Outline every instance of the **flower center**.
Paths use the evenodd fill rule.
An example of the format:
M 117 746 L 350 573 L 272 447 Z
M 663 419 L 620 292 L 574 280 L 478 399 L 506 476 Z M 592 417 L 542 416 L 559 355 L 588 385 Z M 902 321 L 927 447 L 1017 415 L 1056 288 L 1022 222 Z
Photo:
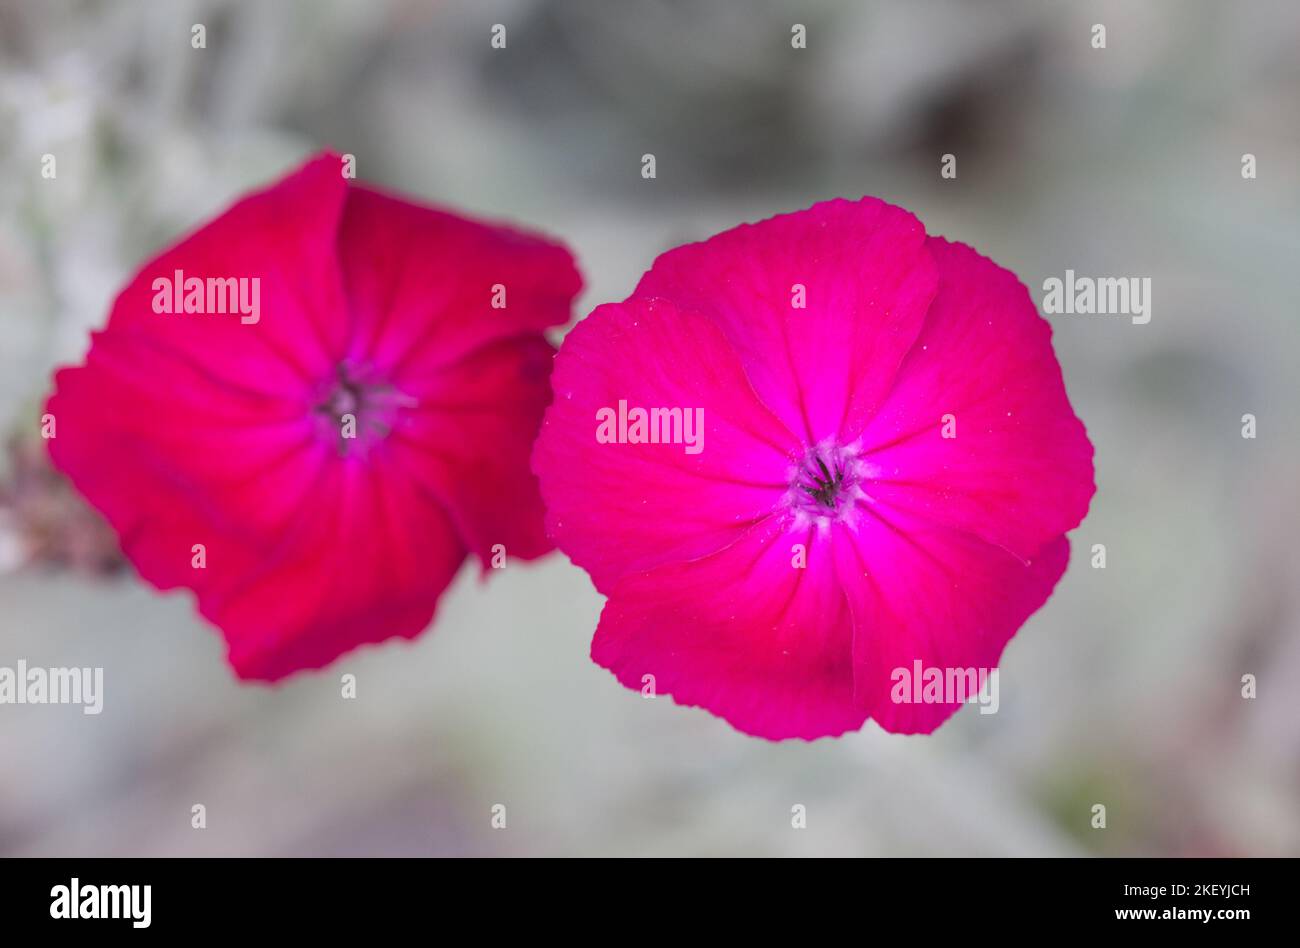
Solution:
M 337 368 L 336 377 L 321 386 L 314 400 L 314 409 L 322 437 L 336 441 L 341 456 L 365 452 L 382 440 L 393 430 L 402 409 L 416 406 L 417 401 L 384 381 L 375 379 L 366 370 L 342 363 Z
M 790 485 L 782 501 L 790 511 L 797 527 L 815 526 L 826 527 L 834 523 L 857 521 L 857 503 L 868 499 L 861 486 L 866 477 L 867 465 L 860 457 L 860 444 L 841 445 L 830 439 L 808 448 L 802 460 L 790 469 Z

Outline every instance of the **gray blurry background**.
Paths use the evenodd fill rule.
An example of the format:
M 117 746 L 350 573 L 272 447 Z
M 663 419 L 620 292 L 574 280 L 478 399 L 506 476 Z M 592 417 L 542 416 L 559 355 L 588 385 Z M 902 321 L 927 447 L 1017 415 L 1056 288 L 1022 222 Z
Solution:
M 1283 0 L 1116 2 L 781 2 L 777 0 L 486 2 L 20 2 L 0 1 L 0 431 L 9 444 L 0 467 L 0 665 L 103 665 L 106 710 L 0 705 L 0 854 L 1300 854 L 1300 73 L 1300 4 Z M 112 541 L 42 463 L 35 421 L 53 366 L 78 359 L 125 277 L 162 245 L 323 145 L 357 155 L 359 176 L 432 202 L 532 225 L 568 239 L 588 280 L 576 315 L 628 293 L 655 255 L 674 244 L 832 196 L 878 195 L 916 212 L 932 232 L 967 241 L 1021 275 L 1036 295 L 1050 275 L 1151 276 L 1153 321 L 1052 316 L 1069 392 L 1096 445 L 1099 490 L 1060 588 L 1006 650 L 998 715 L 963 711 L 929 739 L 889 736 L 872 724 L 845 739 L 773 744 L 742 736 L 708 714 L 628 692 L 586 658 L 602 599 L 563 556 L 509 568 L 484 586 L 467 569 L 445 597 L 437 625 L 416 642 L 371 647 L 277 689 L 239 686 L 225 666 L 220 636 L 196 619 L 187 594 L 159 596 L 115 564 Z M 358 675 L 358 700 L 340 699 L 340 674 Z M 957 154 L 958 179 L 939 178 L 942 153 Z M 791 24 L 807 24 L 808 49 L 790 49 Z M 1108 568 L 1089 568 L 1091 544 L 1107 544 Z M 1242 153 L 1257 155 L 1259 179 L 1241 179 Z M 57 155 L 58 179 L 40 179 L 40 156 Z M 491 24 L 507 25 L 507 49 L 489 48 Z M 190 48 L 191 24 L 207 25 L 207 50 Z M 1108 829 L 1089 828 L 1095 802 L 1108 806 Z M 208 829 L 190 829 L 192 804 L 207 806 Z M 1091 24 L 1106 24 L 1108 49 L 1090 47 Z M 508 806 L 508 829 L 490 828 L 493 804 Z M 657 155 L 657 180 L 639 176 L 644 152 Z M 1240 697 L 1244 673 L 1258 675 L 1258 699 Z M 1258 439 L 1240 437 L 1245 412 L 1258 416 Z M 808 807 L 807 830 L 790 828 L 794 803 Z

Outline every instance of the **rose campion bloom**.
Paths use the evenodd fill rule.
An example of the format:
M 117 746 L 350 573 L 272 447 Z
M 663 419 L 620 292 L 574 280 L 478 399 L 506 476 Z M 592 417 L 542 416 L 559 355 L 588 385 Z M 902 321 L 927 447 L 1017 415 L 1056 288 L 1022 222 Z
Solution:
M 324 153 L 265 191 L 252 194 L 144 266 L 117 298 L 105 329 L 95 334 L 84 365 L 59 371 L 47 409 L 58 427 L 48 445 L 53 462 L 107 519 L 139 574 L 159 589 L 191 588 L 201 614 L 223 631 L 234 671 L 242 678 L 276 680 L 299 669 L 319 667 L 359 644 L 419 634 L 432 620 L 437 600 L 470 553 L 487 568 L 493 558 L 532 559 L 550 550 L 528 455 L 549 395 L 548 375 L 554 354 L 542 331 L 566 322 L 581 282 L 569 252 L 557 243 L 407 202 L 345 179 L 339 157 Z
M 563 340 L 552 378 L 555 393 L 533 453 L 552 537 L 608 598 L 592 643 L 592 657 L 628 688 L 654 690 L 721 716 L 741 731 L 771 739 L 835 736 L 873 719 L 890 732 L 932 732 L 960 703 L 895 700 L 896 669 L 995 668 L 1009 638 L 1046 600 L 1068 564 L 1066 532 L 1081 522 L 1094 492 L 1091 444 L 1067 399 L 1047 326 L 1016 277 L 964 245 L 929 236 L 912 214 L 875 199 L 825 202 L 669 251 L 659 258 L 626 302 L 599 307 Z M 687 439 L 687 420 L 702 412 L 702 438 Z

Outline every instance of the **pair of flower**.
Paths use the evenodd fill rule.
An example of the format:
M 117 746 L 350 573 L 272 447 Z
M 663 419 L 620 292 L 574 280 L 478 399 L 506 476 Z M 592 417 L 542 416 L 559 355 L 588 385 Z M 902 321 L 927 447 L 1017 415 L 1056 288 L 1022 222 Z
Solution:
M 125 555 L 152 585 L 193 589 L 202 615 L 222 630 L 240 678 L 270 680 L 326 664 L 359 644 L 420 634 L 465 557 L 536 559 L 558 544 L 607 597 L 591 656 L 635 690 L 645 683 L 763 738 L 814 738 L 858 728 L 870 717 L 889 731 L 930 732 L 961 705 L 893 701 L 890 674 L 898 667 L 994 667 L 1012 634 L 1048 597 L 1069 559 L 1065 532 L 1081 522 L 1093 493 L 1092 446 L 1068 403 L 1047 327 L 1016 277 L 965 246 L 929 236 L 910 213 L 875 199 L 829 201 L 664 253 L 625 302 L 599 306 L 553 349 L 543 332 L 566 323 L 582 280 L 563 245 L 409 203 L 344 179 L 338 157 L 326 154 L 232 208 L 144 266 L 117 299 L 83 366 L 59 370 L 47 410 L 57 421 L 50 456 L 118 532 Z M 700 451 L 663 439 L 597 438 L 598 421 L 622 404 L 699 414 Z M 255 320 L 211 312 L 213 300 L 242 279 L 257 280 L 261 312 Z M 155 299 L 175 290 L 178 312 L 160 311 Z

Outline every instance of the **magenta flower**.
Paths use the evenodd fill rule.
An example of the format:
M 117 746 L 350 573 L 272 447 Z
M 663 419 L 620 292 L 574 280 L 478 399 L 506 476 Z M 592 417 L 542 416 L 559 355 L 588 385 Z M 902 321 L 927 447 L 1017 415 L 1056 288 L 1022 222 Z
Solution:
M 630 688 L 671 694 L 678 703 L 703 707 L 745 732 L 772 739 L 837 735 L 873 718 L 889 732 L 931 732 L 961 705 L 954 700 L 900 701 L 896 670 L 994 668 L 1008 640 L 1050 594 L 1069 558 L 1065 532 L 1080 523 L 1094 491 L 1091 444 L 1068 402 L 1046 324 L 1015 276 L 963 245 L 928 236 L 912 214 L 875 199 L 829 201 L 662 254 L 626 302 L 601 306 L 570 332 L 555 361 L 554 396 L 534 452 L 550 534 L 608 598 L 592 643 L 592 657 Z
M 430 623 L 438 599 L 469 553 L 483 562 L 536 558 L 550 549 L 528 454 L 549 395 L 548 378 L 553 352 L 542 330 L 566 322 L 580 281 L 569 253 L 556 243 L 406 202 L 344 179 L 340 158 L 322 154 L 268 190 L 251 195 L 143 267 L 116 300 L 106 329 L 96 334 L 84 366 L 60 370 L 47 409 L 57 428 L 49 446 L 53 462 L 108 520 L 140 575 L 160 589 L 193 589 L 200 613 L 222 630 L 239 677 L 269 680 L 325 664 L 359 644 L 418 634 Z

